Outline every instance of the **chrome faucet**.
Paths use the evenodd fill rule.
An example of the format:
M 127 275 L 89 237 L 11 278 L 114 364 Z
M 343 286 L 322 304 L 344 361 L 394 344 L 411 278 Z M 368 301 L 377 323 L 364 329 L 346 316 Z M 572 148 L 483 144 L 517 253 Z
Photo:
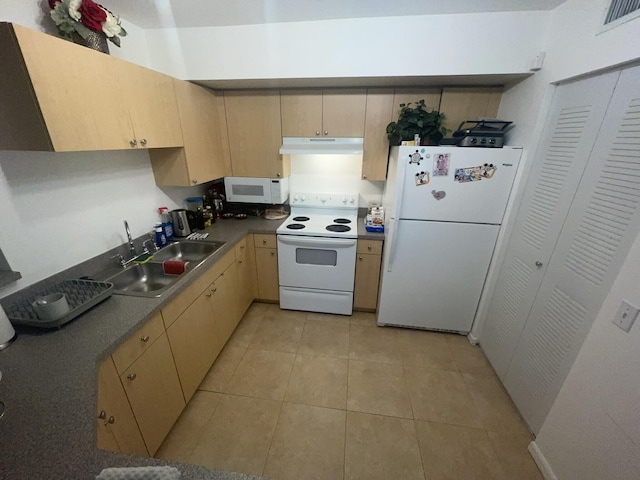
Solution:
M 136 250 L 131 234 L 128 223 L 125 219 L 124 224 L 128 240 L 129 245 L 129 249 L 132 256 L 136 256 L 137 254 Z

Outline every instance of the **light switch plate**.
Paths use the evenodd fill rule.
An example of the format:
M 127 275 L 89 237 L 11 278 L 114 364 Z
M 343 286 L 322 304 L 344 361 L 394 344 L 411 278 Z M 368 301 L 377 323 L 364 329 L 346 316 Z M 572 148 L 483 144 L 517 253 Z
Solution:
M 613 320 L 614 324 L 626 332 L 629 332 L 633 324 L 637 317 L 640 310 L 639 308 L 631 304 L 626 301 L 623 301 L 620 306 Z

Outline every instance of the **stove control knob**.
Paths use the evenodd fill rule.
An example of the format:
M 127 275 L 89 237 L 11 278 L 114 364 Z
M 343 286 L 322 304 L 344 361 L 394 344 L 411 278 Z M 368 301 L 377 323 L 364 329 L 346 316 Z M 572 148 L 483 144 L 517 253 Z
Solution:
M 348 201 L 347 197 L 345 195 L 342 199 L 342 203 L 346 204 Z
M 349 202 L 349 203 L 353 204 L 355 203 L 355 199 L 354 197 L 350 197 Z
M 327 201 L 327 197 L 325 196 L 320 196 L 320 200 L 322 203 L 326 203 Z
M 300 200 L 302 201 L 300 202 L 304 202 L 306 200 L 306 196 L 304 195 L 302 195 Z
M 294 194 L 293 200 L 294 202 L 298 202 L 300 197 L 298 197 L 300 196 L 296 194 L 295 196 Z

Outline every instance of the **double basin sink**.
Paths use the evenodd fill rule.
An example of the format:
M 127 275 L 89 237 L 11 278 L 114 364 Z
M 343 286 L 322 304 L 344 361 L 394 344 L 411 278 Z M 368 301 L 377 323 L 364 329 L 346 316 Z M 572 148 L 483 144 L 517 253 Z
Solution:
M 150 297 L 158 297 L 180 279 L 182 275 L 165 274 L 163 264 L 164 260 L 173 260 L 189 262 L 188 268 L 191 270 L 199 265 L 221 248 L 225 242 L 181 241 L 169 244 L 153 254 L 152 258 L 148 262 L 140 264 L 133 264 L 104 280 L 114 284 L 114 294 Z

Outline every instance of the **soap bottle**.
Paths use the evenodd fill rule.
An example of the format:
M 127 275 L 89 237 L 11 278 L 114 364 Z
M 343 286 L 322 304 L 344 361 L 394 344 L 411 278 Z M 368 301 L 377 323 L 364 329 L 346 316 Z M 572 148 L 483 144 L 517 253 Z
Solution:
M 154 227 L 155 233 L 155 242 L 157 247 L 159 248 L 164 247 L 167 243 L 167 241 L 163 231 L 163 227 L 161 223 L 157 223 Z
M 166 243 L 170 243 L 172 240 L 174 235 L 173 232 L 173 227 L 170 216 L 168 213 L 168 207 L 161 207 L 158 209 L 161 217 L 162 223 L 163 232 L 166 240 Z

